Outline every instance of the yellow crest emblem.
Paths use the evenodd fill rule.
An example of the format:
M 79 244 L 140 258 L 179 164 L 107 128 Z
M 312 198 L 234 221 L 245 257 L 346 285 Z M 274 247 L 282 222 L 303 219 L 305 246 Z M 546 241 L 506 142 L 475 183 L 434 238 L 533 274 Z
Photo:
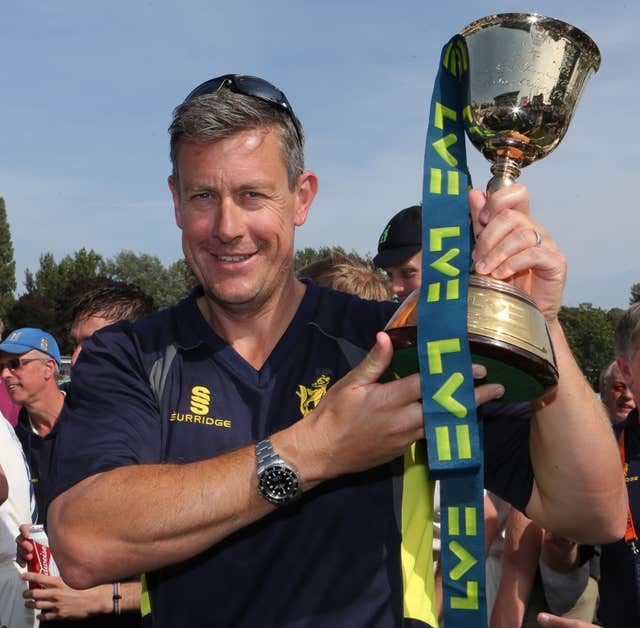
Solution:
M 315 408 L 326 393 L 331 379 L 327 374 L 322 374 L 309 388 L 299 384 L 296 394 L 300 399 L 300 410 L 303 417 L 310 413 Z

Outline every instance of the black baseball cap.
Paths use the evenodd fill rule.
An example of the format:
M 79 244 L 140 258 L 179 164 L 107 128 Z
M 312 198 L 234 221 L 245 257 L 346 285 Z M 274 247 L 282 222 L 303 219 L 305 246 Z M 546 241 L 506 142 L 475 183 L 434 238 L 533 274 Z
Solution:
M 393 216 L 381 234 L 378 245 L 378 254 L 374 257 L 373 262 L 376 267 L 385 268 L 401 264 L 419 252 L 422 247 L 421 237 L 422 221 L 422 206 L 416 205 L 404 209 Z

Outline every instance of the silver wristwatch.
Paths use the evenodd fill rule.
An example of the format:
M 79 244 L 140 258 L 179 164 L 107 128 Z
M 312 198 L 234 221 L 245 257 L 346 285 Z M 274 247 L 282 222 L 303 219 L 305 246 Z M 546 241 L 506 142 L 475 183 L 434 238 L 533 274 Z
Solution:
M 265 439 L 257 444 L 255 448 L 257 463 L 258 493 L 274 505 L 284 505 L 298 498 L 302 494 L 299 477 L 295 470 L 282 459 L 275 451 L 269 439 Z

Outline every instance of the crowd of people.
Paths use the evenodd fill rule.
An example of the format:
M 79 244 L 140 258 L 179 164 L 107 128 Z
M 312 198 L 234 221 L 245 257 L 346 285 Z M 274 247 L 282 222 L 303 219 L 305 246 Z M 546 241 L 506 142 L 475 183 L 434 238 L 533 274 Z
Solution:
M 428 478 L 419 374 L 397 379 L 388 374 L 394 348 L 383 329 L 399 305 L 422 281 L 422 207 L 415 205 L 396 214 L 383 229 L 373 267 L 337 254 L 294 273 L 294 232 L 304 224 L 318 188 L 318 177 L 304 166 L 304 129 L 283 92 L 257 76 L 223 75 L 197 86 L 175 110 L 170 128 L 172 172 L 168 180 L 186 258 L 200 284 L 190 296 L 159 312 L 137 287 L 117 282 L 84 295 L 74 309 L 70 335 L 75 344 L 70 385 L 59 385 L 61 358 L 56 339 L 44 329 L 12 329 L 0 346 L 0 484 L 0 624 L 15 628 L 37 625 L 274 628 L 433 627 L 443 623 L 439 487 Z M 568 265 L 549 233 L 531 217 L 527 189 L 516 184 L 487 197 L 476 189 L 469 193 L 476 271 L 526 287 L 546 320 L 559 372 L 558 385 L 540 400 L 516 404 L 501 402 L 505 386 L 484 381 L 486 367 L 474 366 L 475 396 L 485 447 L 485 543 L 489 626 L 586 626 L 598 621 L 608 628 L 639 625 L 640 610 L 640 546 L 634 527 L 640 524 L 640 425 L 635 404 L 640 398 L 640 305 L 631 306 L 617 326 L 615 361 L 602 372 L 601 403 L 581 373 L 557 319 Z M 25 571 L 35 552 L 29 526 L 44 523 L 60 576 Z

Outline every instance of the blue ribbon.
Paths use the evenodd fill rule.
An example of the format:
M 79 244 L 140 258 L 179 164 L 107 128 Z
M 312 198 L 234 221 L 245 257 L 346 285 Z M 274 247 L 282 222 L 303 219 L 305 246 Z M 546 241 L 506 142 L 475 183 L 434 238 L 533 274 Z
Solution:
M 431 478 L 441 481 L 441 547 L 445 628 L 483 627 L 487 625 L 484 555 L 483 463 L 482 439 L 476 413 L 470 351 L 467 333 L 467 298 L 472 239 L 469 220 L 468 191 L 470 181 L 466 161 L 464 127 L 471 122 L 470 111 L 464 107 L 463 90 L 469 63 L 466 44 L 462 37 L 456 35 L 443 49 L 432 98 L 425 153 L 425 167 L 423 183 L 422 258 L 422 282 L 418 307 L 418 353 L 421 377 L 426 440 Z

